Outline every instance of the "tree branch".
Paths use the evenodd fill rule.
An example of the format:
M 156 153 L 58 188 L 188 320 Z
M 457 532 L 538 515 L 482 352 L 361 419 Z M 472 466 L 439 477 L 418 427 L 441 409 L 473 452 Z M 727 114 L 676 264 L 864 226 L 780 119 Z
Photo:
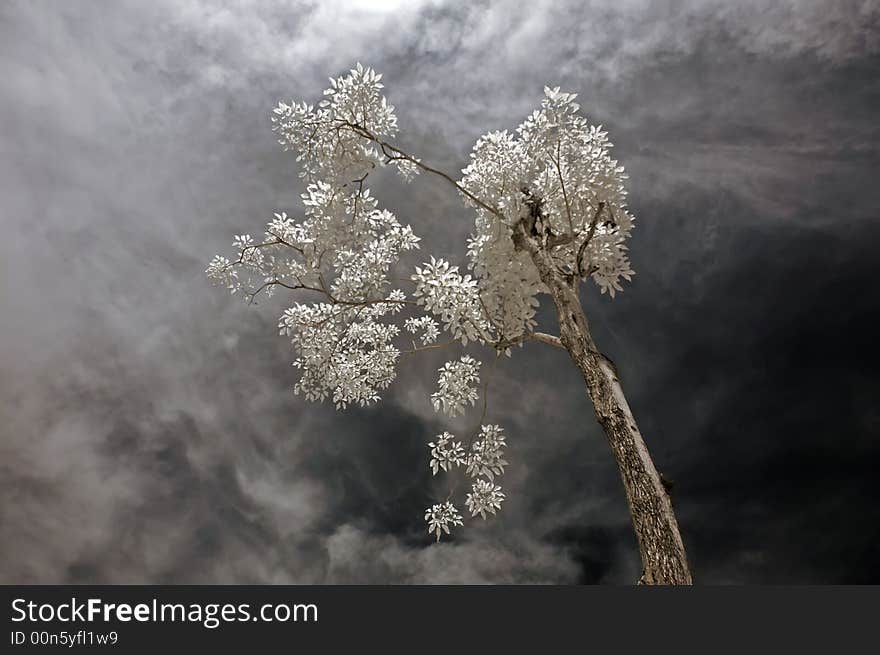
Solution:
M 577 270 L 578 276 L 582 278 L 585 277 L 582 266 L 582 257 L 588 245 L 591 241 L 595 233 L 599 218 L 600 217 L 605 205 L 604 201 L 600 201 L 592 219 L 589 228 L 586 238 L 579 248 L 576 259 Z
M 410 162 L 419 168 L 425 171 L 440 177 L 456 188 L 461 193 L 473 202 L 485 210 L 491 213 L 503 221 L 504 217 L 501 211 L 485 202 L 470 192 L 448 174 L 424 163 L 397 147 L 373 135 L 370 131 L 358 124 L 347 121 L 341 121 L 340 126 L 347 127 L 360 136 L 378 145 L 388 160 L 402 159 Z
M 549 334 L 538 332 L 530 334 L 531 339 L 553 346 L 558 348 L 565 349 L 565 347 L 562 343 L 559 337 Z

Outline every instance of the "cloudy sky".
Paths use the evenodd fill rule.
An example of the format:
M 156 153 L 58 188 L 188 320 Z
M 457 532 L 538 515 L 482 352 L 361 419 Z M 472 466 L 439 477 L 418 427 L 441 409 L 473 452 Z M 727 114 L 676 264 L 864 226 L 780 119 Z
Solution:
M 283 297 L 248 308 L 207 284 L 204 265 L 239 232 L 257 233 L 275 210 L 299 211 L 296 161 L 279 149 L 269 126 L 270 110 L 279 99 L 318 99 L 327 79 L 361 61 L 383 71 L 389 99 L 398 108 L 403 146 L 451 172 L 460 170 L 475 139 L 487 130 L 513 127 L 538 103 L 545 83 L 578 92 L 585 114 L 606 126 L 631 177 L 631 206 L 638 220 L 631 251 L 637 275 L 617 301 L 588 290 L 584 299 L 599 345 L 614 359 L 659 469 L 675 482 L 674 501 L 697 583 L 879 583 L 880 496 L 875 482 L 880 420 L 877 345 L 880 219 L 880 6 L 875 2 L 312 2 L 63 2 L 11 0 L 0 4 L 0 258 L 0 583 L 632 583 L 641 572 L 620 479 L 577 372 L 562 352 L 537 344 L 516 353 L 495 375 L 487 416 L 509 432 L 508 502 L 496 520 L 471 524 L 453 540 L 435 546 L 424 533 L 423 509 L 443 492 L 428 472 L 425 443 L 438 432 L 463 426 L 434 415 L 428 401 L 442 359 L 427 357 L 406 368 L 386 400 L 375 408 L 341 413 L 294 398 L 290 350 L 274 328 Z M 441 184 L 421 177 L 408 188 L 389 177 L 375 185 L 376 196 L 425 238 L 429 251 L 461 262 L 473 218 Z

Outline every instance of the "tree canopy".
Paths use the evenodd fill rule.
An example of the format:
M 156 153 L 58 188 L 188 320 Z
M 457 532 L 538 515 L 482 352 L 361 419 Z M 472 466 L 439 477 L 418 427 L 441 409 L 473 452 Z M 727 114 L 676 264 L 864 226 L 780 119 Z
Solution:
M 382 75 L 359 64 L 347 74 L 333 79 L 318 104 L 279 102 L 271 119 L 281 145 L 296 154 L 304 186 L 302 215 L 296 218 L 283 211 L 275 214 L 259 239 L 245 233 L 234 237 L 235 258 L 216 255 L 206 270 L 209 279 L 252 302 L 259 294 L 271 295 L 280 289 L 301 292 L 303 297 L 285 310 L 277 323 L 280 334 L 290 339 L 299 376 L 293 391 L 312 401 L 331 400 L 337 408 L 375 403 L 394 379 L 401 357 L 436 348 L 472 342 L 488 347 L 496 356 L 533 339 L 559 345 L 556 337 L 537 332 L 535 317 L 540 295 L 548 292 L 529 253 L 515 246 L 514 231 L 525 219 L 529 232 L 549 254 L 557 272 L 573 284 L 589 278 L 612 297 L 633 274 L 626 250 L 635 220 L 626 207 L 625 170 L 612 156 L 607 133 L 580 115 L 576 95 L 545 86 L 540 106 L 515 129 L 489 132 L 477 141 L 459 180 L 393 145 L 398 126 L 394 108 L 383 95 Z M 466 244 L 468 273 L 443 258 L 431 257 L 404 279 L 396 276 L 402 254 L 422 247 L 413 229 L 377 203 L 366 184 L 371 173 L 390 167 L 408 181 L 421 172 L 439 176 L 450 184 L 474 212 L 474 229 Z M 464 504 L 471 515 L 485 518 L 499 509 L 505 497 L 497 480 L 504 473 L 506 440 L 501 426 L 484 424 L 461 441 L 446 431 L 429 442 L 429 466 L 434 475 L 461 467 L 471 482 Z M 479 401 L 482 363 L 467 353 L 443 364 L 431 401 L 435 410 L 455 417 Z M 463 522 L 451 489 L 449 498 L 426 509 L 427 531 L 438 538 Z

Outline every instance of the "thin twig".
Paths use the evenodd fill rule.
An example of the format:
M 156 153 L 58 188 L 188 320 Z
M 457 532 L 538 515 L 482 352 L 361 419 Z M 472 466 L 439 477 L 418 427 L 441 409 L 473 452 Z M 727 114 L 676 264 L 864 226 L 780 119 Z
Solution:
M 561 139 L 557 139 L 557 154 L 554 162 L 560 183 L 566 210 L 570 231 L 569 233 L 573 239 L 575 234 L 575 230 L 571 213 L 571 210 L 566 191 L 560 164 L 561 150 Z

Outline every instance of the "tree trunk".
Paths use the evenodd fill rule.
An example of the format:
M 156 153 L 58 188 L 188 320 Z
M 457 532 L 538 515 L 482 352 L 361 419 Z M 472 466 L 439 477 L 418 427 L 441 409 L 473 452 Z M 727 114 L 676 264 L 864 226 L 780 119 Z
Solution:
M 692 583 L 686 555 L 670 499 L 653 462 L 627 402 L 613 363 L 597 350 L 581 305 L 574 278 L 559 272 L 541 242 L 541 237 L 529 235 L 522 223 L 513 231 L 516 247 L 529 253 L 552 297 L 557 310 L 561 341 L 582 374 L 598 420 L 608 439 L 622 478 L 639 547 L 643 566 L 643 574 L 638 583 L 667 585 Z

